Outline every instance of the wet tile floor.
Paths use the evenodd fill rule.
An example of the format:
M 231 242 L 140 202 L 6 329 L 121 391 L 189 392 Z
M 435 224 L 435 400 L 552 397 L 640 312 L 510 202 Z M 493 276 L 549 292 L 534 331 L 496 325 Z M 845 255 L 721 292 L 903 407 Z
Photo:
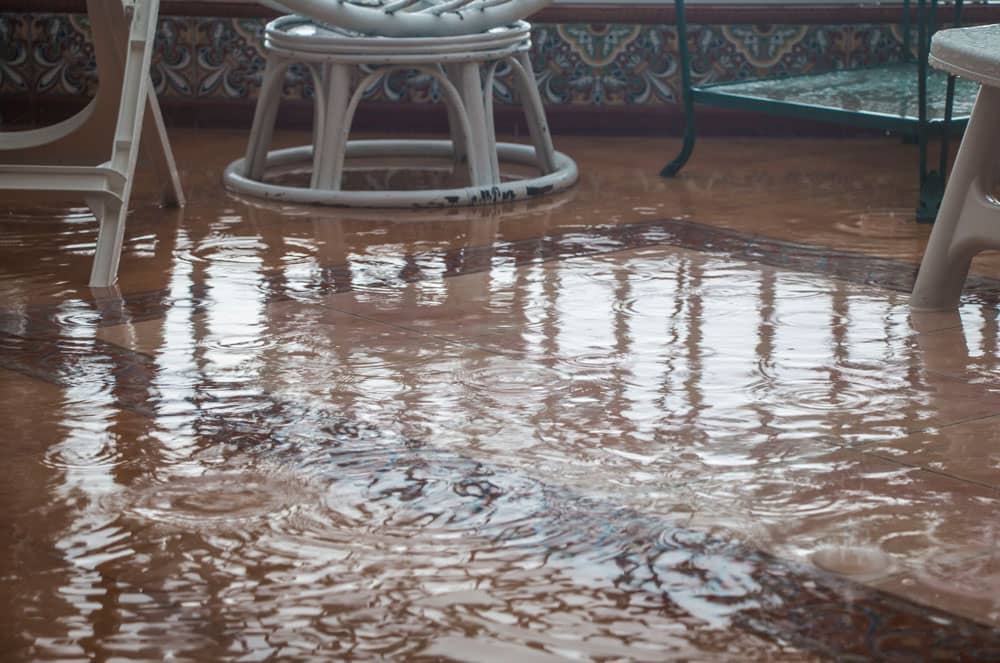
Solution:
M 486 660 L 600 659 L 673 660 L 995 660 L 1000 657 L 1000 383 L 996 318 L 1000 265 L 992 255 L 981 260 L 959 313 L 910 316 L 907 295 L 928 230 L 908 220 L 913 183 L 896 165 L 914 155 L 889 139 L 706 141 L 682 180 L 664 181 L 654 175 L 672 141 L 564 137 L 559 148 L 578 157 L 584 179 L 567 195 L 497 210 L 395 212 L 319 210 L 251 203 L 221 192 L 220 169 L 241 150 L 241 133 L 175 132 L 190 204 L 183 212 L 157 209 L 146 181 L 135 202 L 119 289 L 94 291 L 84 287 L 95 235 L 88 215 L 59 201 L 14 201 L 0 221 L 0 410 L 6 456 L 0 484 L 0 658 L 41 660 L 136 658 L 292 660 L 368 657 Z

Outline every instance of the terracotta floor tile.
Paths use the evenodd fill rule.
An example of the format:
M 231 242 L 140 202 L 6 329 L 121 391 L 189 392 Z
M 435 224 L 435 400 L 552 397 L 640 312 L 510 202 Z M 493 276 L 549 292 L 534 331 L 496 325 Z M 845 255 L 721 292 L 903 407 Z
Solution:
M 845 549 L 866 556 L 860 563 L 847 565 L 852 574 L 869 583 L 905 570 L 916 571 L 937 560 L 995 548 L 1000 520 L 997 515 L 1000 497 L 995 490 L 856 453 L 843 451 L 801 461 L 715 472 L 690 482 L 689 487 L 706 513 L 697 512 L 694 519 L 710 522 L 728 509 L 726 526 L 766 550 L 823 565 L 823 558 L 815 555 Z M 838 557 L 834 554 L 827 570 L 837 571 Z
M 1000 489 L 1000 417 L 988 417 L 962 423 L 930 429 L 888 442 L 875 444 L 865 448 L 867 452 L 965 480 L 978 482 Z
M 65 430 L 65 425 L 55 417 L 46 428 L 45 435 L 38 435 L 35 430 L 38 426 L 36 407 L 42 410 L 59 413 L 64 400 L 63 391 L 56 386 L 13 371 L 0 368 L 0 420 L 4 421 L 5 432 L 3 446 L 5 454 L 23 459 L 31 458 L 43 453 L 52 443 L 50 437 L 57 436 L 61 430 Z M 5 468 L 13 468 L 14 464 L 5 464 Z M 15 495 L 19 491 L 12 491 L 9 495 Z M 22 495 L 28 498 L 29 492 Z
M 162 349 L 166 341 L 164 337 L 166 332 L 167 322 L 161 319 L 107 326 L 96 329 L 96 337 L 102 341 L 114 344 L 138 353 L 154 356 Z M 204 318 L 204 314 L 197 317 Z
M 880 582 L 877 586 L 886 592 L 909 599 L 923 605 L 931 606 L 996 627 L 1000 626 L 1000 541 L 994 539 L 992 546 L 972 547 L 968 550 L 929 556 L 920 568 Z
M 1000 359 L 995 314 L 991 312 L 985 317 L 980 315 L 978 320 L 968 315 L 962 326 L 930 333 L 920 334 L 916 339 L 915 353 L 926 370 L 972 384 L 980 384 L 991 387 L 1000 385 Z

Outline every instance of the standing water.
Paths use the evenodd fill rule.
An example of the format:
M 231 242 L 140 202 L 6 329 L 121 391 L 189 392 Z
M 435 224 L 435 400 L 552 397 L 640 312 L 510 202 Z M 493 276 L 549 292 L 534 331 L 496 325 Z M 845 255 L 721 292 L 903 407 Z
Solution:
M 973 301 L 958 322 L 919 332 L 908 320 L 906 295 L 873 285 L 852 255 L 795 253 L 796 246 L 645 213 L 638 224 L 541 226 L 577 217 L 596 197 L 505 211 L 505 234 L 484 215 L 396 223 L 219 202 L 195 181 L 192 204 L 181 219 L 150 207 L 136 210 L 123 265 L 125 294 L 75 287 L 93 249 L 92 225 L 8 218 L 0 222 L 0 250 L 13 270 L 0 272 L 0 415 L 5 453 L 0 487 L 0 657 L 15 660 L 328 660 L 345 657 L 483 660 L 721 660 L 903 659 L 959 651 L 985 660 L 1000 655 L 997 610 L 986 593 L 996 577 L 996 477 L 977 463 L 941 463 L 940 449 L 972 438 L 965 427 L 1000 414 L 995 315 Z M 969 610 L 933 598 L 942 586 L 981 602 Z

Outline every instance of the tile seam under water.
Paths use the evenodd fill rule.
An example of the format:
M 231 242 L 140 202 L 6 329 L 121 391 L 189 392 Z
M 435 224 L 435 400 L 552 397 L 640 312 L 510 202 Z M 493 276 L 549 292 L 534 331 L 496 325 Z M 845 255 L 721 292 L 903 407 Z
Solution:
M 748 611 L 733 623 L 753 632 L 780 639 L 786 638 L 814 652 L 839 658 L 854 656 L 879 658 L 888 656 L 961 652 L 986 658 L 1000 652 L 1000 631 L 965 617 L 956 616 L 798 563 L 783 561 L 740 544 L 708 541 L 704 535 L 632 512 L 628 519 L 642 521 L 646 536 L 639 538 L 640 554 L 657 555 L 656 539 L 667 526 L 675 542 L 692 554 L 719 554 L 717 548 L 734 561 L 755 565 L 761 575 L 759 585 L 766 588 Z M 518 266 L 545 261 L 578 258 L 645 247 L 665 245 L 693 249 L 708 247 L 710 251 L 795 271 L 816 273 L 890 290 L 905 290 L 915 271 L 914 265 L 843 252 L 817 262 L 812 268 L 788 252 L 799 247 L 805 252 L 824 250 L 718 229 L 678 219 L 636 224 L 627 229 L 610 228 L 612 236 L 625 236 L 622 247 L 602 250 L 604 245 L 583 253 L 577 245 L 548 238 L 462 250 L 458 269 L 432 275 L 411 272 L 402 282 L 487 271 L 497 253 L 510 256 Z M 10 341 L 0 359 L 5 368 L 61 386 L 86 377 L 86 368 L 61 358 L 57 347 L 58 325 L 54 309 L 33 309 L 31 323 L 40 324 L 29 337 L 3 333 Z M 117 385 L 113 398 L 120 407 L 146 417 L 155 417 L 156 397 L 152 386 L 153 358 L 95 339 L 89 357 L 95 364 L 111 364 Z M 202 410 L 201 417 L 215 426 L 219 441 L 238 438 L 262 448 L 273 442 L 271 421 L 257 421 L 258 430 L 248 430 Z M 159 317 L 130 316 L 129 303 L 150 302 L 150 292 L 126 296 L 114 307 L 121 315 L 101 319 L 102 326 L 119 316 L 117 323 L 160 318 L 169 306 L 163 291 L 157 291 Z M 872 281 L 869 271 L 858 269 L 861 260 L 882 266 L 893 278 Z M 280 412 L 288 406 L 266 394 L 257 412 Z M 615 523 L 625 512 L 613 504 L 602 503 L 597 510 Z M 482 464 L 454 453 L 446 464 Z M 526 251 L 540 244 L 556 249 L 540 256 Z M 992 290 L 1000 289 L 1000 281 L 982 280 L 976 285 Z M 276 289 L 270 302 L 294 297 Z M 866 618 L 869 628 L 853 628 L 853 619 Z M 917 643 L 901 634 L 921 634 Z M 449 252 L 432 252 L 415 257 L 444 255 Z M 23 352 L 11 354 L 10 348 L 21 346 Z M 567 489 L 546 487 L 559 494 Z M 570 495 L 566 501 L 580 500 L 580 496 Z M 431 456 L 441 456 L 444 452 L 435 449 Z M 831 633 L 831 625 L 842 627 Z
M 907 462 L 886 454 L 861 448 L 856 450 L 860 454 L 870 457 L 876 458 L 903 468 L 919 470 L 932 474 L 975 486 L 992 490 L 996 492 L 1000 491 L 996 485 L 974 479 L 963 477 L 922 465 Z M 872 445 L 885 444 L 880 442 L 872 443 Z M 974 421 L 981 418 L 975 418 L 968 421 Z M 852 450 L 847 447 L 842 447 L 846 450 Z M 957 424 L 967 422 L 955 422 Z

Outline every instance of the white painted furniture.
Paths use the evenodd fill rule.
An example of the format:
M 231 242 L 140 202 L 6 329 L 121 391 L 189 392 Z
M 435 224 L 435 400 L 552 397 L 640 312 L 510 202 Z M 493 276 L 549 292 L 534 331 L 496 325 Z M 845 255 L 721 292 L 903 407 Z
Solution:
M 484 32 L 496 27 L 510 24 L 527 17 L 549 4 L 551 0 L 265 0 L 264 4 L 283 11 L 309 17 L 319 23 L 369 35 L 393 37 L 446 37 Z
M 931 48 L 930 61 L 935 67 L 980 83 L 981 87 L 967 128 L 920 268 L 911 299 L 911 307 L 916 310 L 948 310 L 957 308 L 972 258 L 986 249 L 1000 249 L 1000 203 L 995 199 L 1000 152 L 1000 24 L 948 30 L 936 33 Z
M 228 189 L 247 195 L 299 203 L 362 207 L 443 207 L 486 204 L 524 199 L 565 189 L 577 181 L 577 167 L 571 158 L 554 150 L 530 60 L 530 25 L 522 20 L 506 23 L 514 6 L 529 12 L 541 4 L 535 0 L 412 2 L 405 0 L 361 5 L 335 0 L 329 2 L 281 0 L 288 8 L 311 12 L 310 17 L 284 16 L 266 26 L 264 49 L 268 60 L 246 157 L 229 164 L 224 177 Z M 400 69 L 419 71 L 437 80 L 450 123 L 450 141 L 410 140 L 348 141 L 350 129 L 363 93 L 384 74 Z M 466 165 L 469 185 L 457 188 L 413 190 L 344 190 L 343 176 L 347 157 L 432 158 Z M 316 102 L 313 145 L 269 151 L 287 68 L 295 62 L 306 62 L 316 84 Z M 496 142 L 493 118 L 493 77 L 499 63 L 509 64 L 531 139 L 531 146 Z M 266 177 L 267 170 L 311 162 L 309 186 L 284 185 Z M 501 177 L 502 161 L 533 166 L 540 175 L 521 179 Z M 375 34 L 361 34 L 325 24 L 338 19 L 350 27 L 368 29 Z M 370 65 L 369 71 L 358 73 L 358 65 Z M 410 31 L 410 37 L 384 36 Z M 406 130 L 404 118 L 393 128 Z M 486 31 L 470 31 L 470 27 L 484 27 Z
M 91 287 L 109 287 L 116 281 L 132 184 L 141 139 L 164 187 L 163 198 L 165 204 L 183 205 L 184 201 L 176 167 L 148 73 L 151 60 L 160 0 L 129 0 L 127 8 L 120 0 L 88 0 L 87 5 L 100 81 L 98 91 L 91 103 L 77 115 L 55 125 L 28 131 L 0 132 L 0 190 L 53 191 L 79 194 L 93 211 L 99 223 L 98 241 L 90 278 Z

